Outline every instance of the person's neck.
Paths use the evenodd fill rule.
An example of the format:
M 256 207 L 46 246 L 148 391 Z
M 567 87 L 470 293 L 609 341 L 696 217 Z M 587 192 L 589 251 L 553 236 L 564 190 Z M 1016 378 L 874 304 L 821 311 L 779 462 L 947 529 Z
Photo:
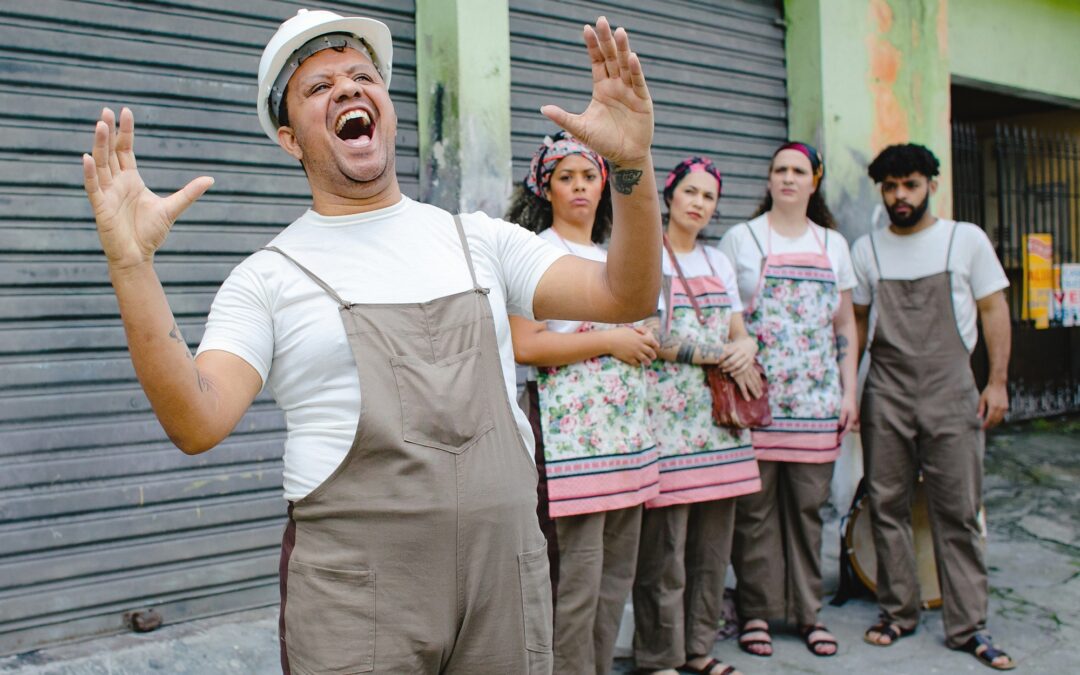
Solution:
M 564 240 L 583 246 L 589 246 L 593 245 L 591 237 L 592 227 L 591 223 L 573 223 L 569 221 L 559 219 L 555 219 L 552 224 L 552 229 Z
M 774 204 L 773 208 L 767 213 L 768 225 L 780 235 L 789 238 L 796 238 L 802 236 L 807 231 L 809 224 L 805 208 L 801 206 L 783 206 Z
M 891 222 L 888 229 L 894 234 L 901 236 L 909 236 L 925 230 L 934 225 L 938 219 L 934 214 L 927 210 L 920 219 L 914 226 L 906 228 L 899 227 Z
M 677 253 L 687 253 L 694 250 L 697 244 L 697 234 L 673 223 L 669 223 L 667 230 L 667 236 L 673 250 Z
M 396 205 L 401 201 L 402 195 L 396 178 L 391 183 L 381 190 L 369 196 L 355 196 L 338 194 L 312 186 L 312 193 L 313 201 L 312 210 L 323 216 L 338 216 L 351 215 L 379 210 Z

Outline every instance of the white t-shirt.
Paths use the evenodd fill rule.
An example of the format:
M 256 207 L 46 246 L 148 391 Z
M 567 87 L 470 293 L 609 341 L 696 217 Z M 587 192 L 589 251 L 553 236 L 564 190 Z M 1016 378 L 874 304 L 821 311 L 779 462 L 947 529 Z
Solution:
M 863 235 L 852 246 L 852 257 L 858 284 L 853 293 L 854 304 L 871 305 L 875 288 L 880 276 L 890 279 L 911 280 L 938 274 L 946 270 L 946 257 L 954 221 L 939 218 L 932 226 L 917 233 L 906 235 L 895 234 L 887 227 L 874 232 L 874 241 L 881 266 L 881 274 L 875 261 L 869 235 Z M 957 327 L 969 352 L 974 349 L 977 341 L 977 301 L 1010 285 L 987 235 L 976 224 L 957 222 L 948 268 L 952 273 L 952 295 Z M 876 315 L 871 315 L 871 325 L 876 325 Z
M 763 214 L 749 222 L 733 226 L 720 241 L 719 248 L 731 261 L 735 267 L 741 299 L 744 307 L 749 304 L 758 287 L 761 274 L 762 250 L 770 251 L 770 234 L 767 216 Z M 783 237 L 774 230 L 771 234 L 771 252 L 776 253 L 795 253 L 820 252 L 822 243 L 826 248 L 826 252 L 837 278 L 838 290 L 842 292 L 853 289 L 857 284 L 846 239 L 837 231 L 824 228 L 812 222 L 809 227 L 801 236 L 794 238 Z M 754 235 L 762 248 L 755 243 Z
M 602 262 L 606 262 L 607 254 L 606 250 L 595 244 L 583 245 L 564 239 L 551 227 L 539 233 L 539 237 L 549 242 L 558 249 L 586 259 Z M 546 322 L 547 330 L 559 333 L 574 333 L 581 327 L 581 321 L 547 320 Z M 535 368 L 530 373 L 530 379 L 535 379 Z
M 336 302 L 281 254 L 260 250 L 238 265 L 223 284 L 212 305 L 204 336 L 198 351 L 223 350 L 239 356 L 255 368 L 285 413 L 287 428 L 284 461 L 284 497 L 299 500 L 324 481 L 346 457 L 358 425 L 361 393 L 358 375 Z M 361 303 L 422 302 L 468 290 L 472 285 L 464 253 L 450 213 L 404 197 L 397 205 L 376 211 L 332 218 L 308 211 L 271 241 L 330 285 L 346 301 Z M 517 389 L 507 312 L 532 317 L 534 291 L 542 275 L 564 253 L 520 227 L 478 212 L 461 216 L 480 285 L 488 287 L 507 394 L 513 400 Z M 512 405 L 526 447 L 532 447 L 532 431 L 524 414 Z
M 720 250 L 712 246 L 699 245 L 692 251 L 675 254 L 684 275 L 688 278 L 703 276 L 712 276 L 714 268 L 717 275 L 721 280 L 730 298 L 732 311 L 739 312 L 743 311 L 743 306 L 737 288 L 736 273 L 730 261 Z M 662 253 L 662 269 L 665 276 L 677 278 L 677 274 L 668 253 L 665 249 Z M 661 311 L 666 311 L 666 298 L 661 297 L 658 306 Z M 712 268 L 708 265 L 712 262 Z

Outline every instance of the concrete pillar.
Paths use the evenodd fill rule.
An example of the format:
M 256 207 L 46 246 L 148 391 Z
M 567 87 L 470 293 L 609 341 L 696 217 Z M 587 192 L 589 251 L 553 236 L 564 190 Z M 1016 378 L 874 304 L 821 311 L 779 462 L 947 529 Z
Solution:
M 928 146 L 942 162 L 939 190 L 931 206 L 937 214 L 946 217 L 952 214 L 950 106 L 947 0 L 786 0 L 789 130 L 793 139 L 806 139 L 820 147 L 826 162 L 825 192 L 830 207 L 849 241 L 868 231 L 881 197 L 865 173 L 868 163 L 881 149 L 893 143 L 915 142 Z
M 507 0 L 416 0 L 417 91 L 420 159 L 420 199 L 454 212 L 482 210 L 493 216 L 502 215 L 511 187 L 509 10 Z

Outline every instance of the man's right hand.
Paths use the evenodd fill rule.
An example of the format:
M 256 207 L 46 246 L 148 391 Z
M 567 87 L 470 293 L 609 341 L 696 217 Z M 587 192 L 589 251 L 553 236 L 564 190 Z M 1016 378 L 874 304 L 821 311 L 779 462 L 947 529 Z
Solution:
M 118 134 L 114 112 L 106 107 L 96 126 L 92 155 L 83 155 L 84 186 L 93 210 L 99 236 L 111 271 L 133 268 L 152 261 L 154 253 L 161 247 L 175 220 L 213 184 L 213 179 L 207 176 L 198 177 L 169 197 L 159 197 L 146 187 L 137 169 L 134 152 L 134 122 L 132 112 L 126 107 L 121 110 Z

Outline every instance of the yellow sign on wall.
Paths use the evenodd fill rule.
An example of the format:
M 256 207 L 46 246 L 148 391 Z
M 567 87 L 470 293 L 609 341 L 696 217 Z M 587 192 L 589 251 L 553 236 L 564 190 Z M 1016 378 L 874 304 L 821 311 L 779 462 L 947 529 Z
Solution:
M 1036 329 L 1048 328 L 1052 309 L 1054 284 L 1052 235 L 1045 233 L 1024 235 L 1024 252 L 1023 263 L 1025 288 L 1024 292 L 1026 300 L 1021 318 L 1034 321 Z

